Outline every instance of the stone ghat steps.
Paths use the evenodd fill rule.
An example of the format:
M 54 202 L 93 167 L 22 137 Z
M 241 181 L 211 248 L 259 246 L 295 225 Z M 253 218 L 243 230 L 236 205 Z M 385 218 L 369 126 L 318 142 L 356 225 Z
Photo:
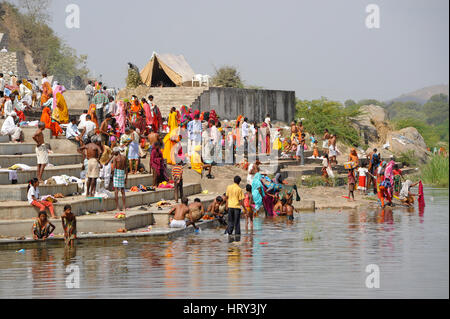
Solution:
M 38 127 L 28 126 L 22 126 L 20 127 L 22 130 L 25 144 L 26 143 L 37 143 L 33 140 L 33 136 L 36 132 Z M 0 135 L 0 143 L 6 143 L 10 142 L 11 138 L 7 135 Z M 51 136 L 51 131 L 47 129 L 45 129 L 43 135 L 44 133 L 44 141 L 49 141 Z
M 147 207 L 148 203 L 144 205 L 145 210 L 140 210 L 137 206 L 143 207 L 141 203 L 126 211 L 126 218 L 122 219 L 118 219 L 114 218 L 116 211 L 89 215 L 81 215 L 77 216 L 77 228 L 78 234 L 85 233 L 117 233 L 118 229 L 134 230 L 146 227 L 150 225 L 162 228 L 168 228 L 169 218 L 168 213 L 173 206 L 163 208 L 160 210 L 154 205 Z M 35 219 L 35 217 L 18 220 L 0 220 L 0 236 L 17 237 L 22 236 L 31 237 L 31 228 Z M 191 194 L 188 196 L 190 204 L 196 198 L 200 198 L 206 210 L 209 205 L 213 202 L 215 197 L 211 195 L 206 196 L 197 194 Z M 56 227 L 54 233 L 56 235 L 64 233 L 60 219 L 49 219 Z
M 37 143 L 0 143 L 0 154 L 3 155 L 14 155 L 18 153 L 25 154 L 35 154 L 36 144 Z M 49 146 L 48 142 L 46 146 Z
M 79 177 L 81 172 L 81 164 L 77 164 L 75 165 L 64 165 L 52 167 L 46 167 L 42 177 L 44 181 L 54 176 L 66 175 L 71 176 Z M 23 171 L 25 170 L 17 170 L 17 184 L 25 184 L 31 179 L 36 177 L 36 167 L 31 167 L 31 170 Z M 6 171 L 0 171 L 0 185 L 7 185 L 12 183 L 9 179 L 9 173 Z
M 0 168 L 6 168 L 10 167 L 15 164 L 24 164 L 30 166 L 37 166 L 37 162 L 36 153 L 31 154 L 15 155 L 14 156 L 8 155 L 0 155 Z M 56 166 L 65 165 L 74 165 L 78 164 L 82 162 L 82 155 L 78 153 L 73 154 L 49 154 L 49 163 L 50 163 Z
M 72 207 L 72 212 L 77 216 L 83 216 L 87 212 L 116 211 L 115 198 L 87 198 L 84 196 L 75 196 L 59 199 L 54 205 L 56 215 L 61 217 L 65 205 L 70 204 Z M 7 202 L 0 202 L 0 220 L 24 220 L 36 217 L 39 210 L 23 201 L 9 201 Z M 126 192 L 126 206 L 131 207 L 145 206 L 152 203 L 156 203 L 162 200 L 170 200 L 174 199 L 174 189 L 157 189 L 156 191 L 142 192 Z M 183 187 L 184 196 L 190 196 L 201 193 L 201 184 L 188 184 Z M 119 197 L 119 207 L 121 207 L 121 194 Z M 0 236 L 4 235 L 1 231 Z
M 27 196 L 28 184 L 16 184 L 12 185 L 0 185 L 0 201 L 27 201 Z M 74 194 L 81 193 L 85 190 L 78 188 L 78 184 L 74 183 L 70 183 L 67 185 L 47 185 L 43 184 L 39 185 L 39 189 L 41 197 L 47 195 L 52 195 L 60 193 L 65 196 L 70 196 Z M 153 184 L 153 175 L 149 174 L 140 174 L 136 175 L 129 175 L 126 185 L 125 185 L 127 189 L 140 184 L 147 186 Z
M 283 169 L 281 171 L 282 176 L 286 178 L 298 178 L 304 176 L 321 176 L 322 172 L 321 173 L 322 167 L 320 166 L 302 166 L 304 167 L 299 166 L 295 167 L 291 166 L 289 168 Z M 338 166 L 332 169 L 335 175 L 345 175 L 349 172 L 343 166 Z M 403 168 L 403 165 L 399 164 L 399 166 L 402 170 L 403 175 L 407 175 L 416 172 L 416 168 Z

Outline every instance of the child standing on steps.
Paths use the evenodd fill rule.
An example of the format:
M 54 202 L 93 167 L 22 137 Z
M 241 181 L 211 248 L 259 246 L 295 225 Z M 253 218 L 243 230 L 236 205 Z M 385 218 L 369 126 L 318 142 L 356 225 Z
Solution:
M 62 225 L 64 232 L 65 246 L 73 248 L 74 246 L 74 242 L 76 238 L 77 233 L 76 226 L 76 219 L 75 215 L 71 212 L 71 206 L 69 205 L 65 205 L 63 214 L 61 217 Z
M 354 173 L 354 169 L 349 169 L 348 172 L 348 188 L 349 192 L 348 197 L 348 201 L 355 201 L 354 194 L 355 187 L 356 181 L 355 175 Z

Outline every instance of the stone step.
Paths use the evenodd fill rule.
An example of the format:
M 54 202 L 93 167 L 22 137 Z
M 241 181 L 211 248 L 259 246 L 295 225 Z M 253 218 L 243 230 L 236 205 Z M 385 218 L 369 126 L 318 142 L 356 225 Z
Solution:
M 10 184 L 8 185 L 0 185 L 0 201 L 11 200 L 27 200 L 27 194 L 28 184 Z M 39 187 L 41 196 L 47 195 L 51 195 L 55 194 L 60 193 L 66 196 L 77 193 L 81 193 L 85 190 L 77 188 L 74 192 L 74 184 L 64 185 L 45 185 L 41 184 Z M 125 185 L 127 189 L 140 184 L 147 186 L 152 185 L 153 181 L 153 174 L 139 174 L 137 175 L 129 175 L 126 185 Z M 7 192 L 8 188 L 12 190 L 12 192 Z M 75 184 L 76 187 L 79 184 Z M 53 188 L 50 186 L 54 186 Z
M 65 165 L 45 168 L 43 175 L 43 179 L 46 180 L 54 176 L 66 175 L 71 176 L 79 177 L 81 170 L 81 163 L 76 165 Z M 31 170 L 27 171 L 17 171 L 17 184 L 26 184 L 31 179 L 36 177 L 36 167 L 31 167 Z M 0 171 L 0 185 L 7 185 L 12 183 L 9 179 L 9 173 L 6 171 Z
M 22 130 L 24 135 L 24 142 L 27 143 L 35 143 L 35 142 L 32 137 L 33 137 L 37 130 L 37 127 L 21 127 Z M 44 136 L 44 140 L 48 142 L 50 140 L 51 136 L 51 131 L 47 129 L 43 131 Z M 10 142 L 10 137 L 8 136 L 0 136 L 0 143 L 6 143 Z
M 110 212 L 91 215 L 77 216 L 77 230 L 78 234 L 85 233 L 95 233 L 99 234 L 110 233 L 117 233 L 118 229 L 137 230 L 151 225 L 155 228 L 167 228 L 169 220 L 168 209 L 159 210 L 154 204 L 153 207 L 146 207 L 148 211 L 143 211 L 136 208 L 129 209 L 126 213 L 126 218 L 122 219 L 114 219 L 114 212 Z M 34 222 L 35 218 L 31 218 L 23 220 L 0 220 L 0 235 L 10 237 L 18 237 L 22 236 L 31 237 L 31 227 Z M 195 195 L 187 197 L 191 203 L 197 196 L 201 199 L 205 209 L 214 201 L 214 196 L 201 196 Z M 63 234 L 62 224 L 60 220 L 49 220 L 54 224 L 55 228 L 54 235 Z M 205 222 L 200 222 L 199 225 Z
M 13 185 L 0 185 L 0 201 L 27 201 L 28 185 L 26 184 L 17 184 Z M 68 185 L 40 185 L 39 188 L 40 194 L 41 196 L 58 194 L 59 193 L 67 197 L 68 196 L 78 193 L 78 185 L 75 183 L 71 183 Z
M 85 215 L 86 212 L 113 211 L 116 209 L 115 198 L 87 198 L 83 196 L 74 196 L 61 199 L 58 199 L 58 202 L 54 204 L 55 212 L 57 216 L 61 216 L 65 205 L 70 204 L 72 207 L 72 212 L 78 216 Z M 38 209 L 23 201 L 9 201 L 5 202 L 0 202 L 0 220 L 20 220 L 33 218 L 37 216 Z M 162 200 L 170 200 L 174 199 L 174 189 L 159 189 L 152 192 L 126 192 L 127 207 L 132 207 L 145 206 L 149 204 L 158 202 Z M 184 195 L 189 196 L 201 193 L 201 184 L 186 184 L 183 189 Z M 121 194 L 118 202 L 121 203 Z M 0 232 L 0 236 L 2 236 L 3 232 Z
M 0 155 L 0 168 L 6 168 L 10 167 L 15 164 L 24 164 L 30 166 L 37 166 L 37 162 L 36 153 L 31 154 L 15 155 L 16 156 L 4 155 Z M 56 166 L 65 165 L 69 165 L 78 164 L 82 162 L 82 155 L 78 153 L 72 154 L 49 154 L 49 162 Z
M 18 153 L 25 154 L 31 154 L 35 153 L 36 145 L 36 143 L 0 143 L 0 154 L 3 155 L 13 155 Z

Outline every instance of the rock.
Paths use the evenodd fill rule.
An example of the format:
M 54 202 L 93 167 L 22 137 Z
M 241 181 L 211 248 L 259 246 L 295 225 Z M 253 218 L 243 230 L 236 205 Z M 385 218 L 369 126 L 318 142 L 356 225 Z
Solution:
M 362 114 L 353 120 L 354 127 L 358 130 L 360 136 L 365 144 L 368 144 L 379 141 L 380 136 L 376 126 L 384 125 L 387 119 L 386 111 L 382 107 L 374 105 L 367 105 L 360 108 Z
M 413 151 L 416 156 L 420 162 L 425 163 L 430 153 L 427 150 L 425 142 L 423 138 L 416 128 L 409 127 L 403 129 L 399 131 L 389 132 L 387 135 L 386 143 L 389 143 L 389 149 L 394 155 L 398 156 L 409 151 Z

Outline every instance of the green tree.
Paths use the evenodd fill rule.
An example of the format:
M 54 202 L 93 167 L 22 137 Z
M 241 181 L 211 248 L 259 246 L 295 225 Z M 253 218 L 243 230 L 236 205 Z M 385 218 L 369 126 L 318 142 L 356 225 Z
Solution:
M 439 125 L 444 123 L 449 117 L 449 103 L 448 96 L 444 94 L 439 94 L 431 97 L 429 101 L 423 106 L 423 111 L 426 116 L 427 122 L 429 124 Z
M 354 100 L 350 99 L 346 100 L 344 103 L 345 107 L 350 107 L 356 105 L 356 102 Z
M 353 127 L 350 119 L 356 117 L 361 114 L 358 106 L 354 106 L 346 109 L 341 103 L 334 101 L 330 101 L 325 98 L 321 98 L 320 100 L 303 100 L 297 101 L 296 111 L 297 109 L 297 117 L 304 118 L 303 124 L 307 132 L 314 133 L 317 135 L 321 135 L 327 128 L 331 134 L 337 134 L 340 140 L 349 145 L 356 146 L 360 145 L 360 138 L 356 129 Z
M 143 84 L 140 74 L 134 69 L 130 68 L 128 70 L 128 75 L 126 79 L 127 88 L 135 88 Z
M 240 74 L 236 68 L 231 66 L 224 66 L 220 68 L 215 70 L 215 74 L 212 78 L 212 82 L 214 86 L 223 87 L 240 88 L 244 88 L 244 85 L 241 79 Z

